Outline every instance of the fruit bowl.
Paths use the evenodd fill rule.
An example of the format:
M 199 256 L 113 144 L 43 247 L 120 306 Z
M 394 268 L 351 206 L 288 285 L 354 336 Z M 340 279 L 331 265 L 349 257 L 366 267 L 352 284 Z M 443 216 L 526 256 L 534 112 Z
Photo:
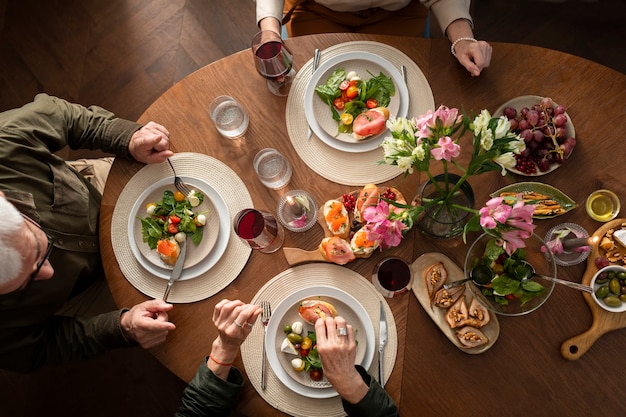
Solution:
M 608 311 L 618 313 L 626 311 L 626 295 L 623 295 L 622 290 L 625 286 L 626 282 L 626 267 L 615 265 L 609 265 L 599 270 L 593 277 L 590 284 L 594 291 L 592 295 L 595 302 L 602 308 Z M 622 293 L 623 300 L 619 298 Z M 615 279 L 614 283 L 610 282 Z
M 556 277 L 556 264 L 550 251 L 543 252 L 541 248 L 546 246 L 544 242 L 538 235 L 533 234 L 531 238 L 525 240 L 526 247 L 516 251 L 511 259 L 496 245 L 493 237 L 485 233 L 473 242 L 467 253 L 464 266 L 465 277 L 469 278 L 473 268 L 480 263 L 486 264 L 493 274 L 494 278 L 488 284 L 480 286 L 474 283 L 468 285 L 474 296 L 482 298 L 488 308 L 496 314 L 511 316 L 525 315 L 534 311 L 546 302 L 553 290 L 555 282 L 538 277 L 524 279 L 515 275 L 513 268 L 519 267 L 520 262 L 512 259 L 525 259 L 535 270 L 536 274 Z M 506 265 L 506 273 L 503 269 L 502 265 Z M 498 258 L 494 261 L 489 260 L 493 258 Z

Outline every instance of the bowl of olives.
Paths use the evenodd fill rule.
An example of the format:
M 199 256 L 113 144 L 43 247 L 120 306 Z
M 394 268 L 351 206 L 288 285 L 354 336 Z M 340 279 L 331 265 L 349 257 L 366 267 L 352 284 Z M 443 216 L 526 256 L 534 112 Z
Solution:
M 615 265 L 610 265 L 600 269 L 594 276 L 591 281 L 591 285 L 594 289 L 593 298 L 598 305 L 605 310 L 612 312 L 626 312 L 626 267 Z

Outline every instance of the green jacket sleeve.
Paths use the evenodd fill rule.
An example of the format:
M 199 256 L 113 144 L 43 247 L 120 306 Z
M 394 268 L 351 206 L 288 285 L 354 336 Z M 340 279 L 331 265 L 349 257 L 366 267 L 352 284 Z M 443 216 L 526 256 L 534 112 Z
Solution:
M 370 417 L 386 417 L 399 416 L 397 408 L 392 398 L 387 393 L 380 384 L 371 377 L 363 367 L 357 365 L 356 368 L 365 382 L 370 387 L 364 398 L 358 404 L 352 404 L 342 399 L 343 406 L 348 416 Z
M 128 151 L 128 144 L 133 133 L 142 127 L 137 123 L 119 118 L 109 111 L 97 106 L 86 107 L 66 101 L 62 99 L 44 94 L 38 94 L 33 102 L 22 107 L 3 113 L 0 122 L 3 132 L 15 132 L 29 139 L 46 144 L 52 153 L 68 146 L 72 149 L 97 149 L 123 157 L 130 158 Z
M 183 393 L 182 405 L 175 417 L 199 417 L 209 416 L 213 417 L 228 416 L 231 409 L 237 400 L 243 384 L 243 377 L 238 369 L 231 367 L 227 381 L 225 381 L 218 377 L 206 366 L 207 357 L 199 367 L 195 376 Z

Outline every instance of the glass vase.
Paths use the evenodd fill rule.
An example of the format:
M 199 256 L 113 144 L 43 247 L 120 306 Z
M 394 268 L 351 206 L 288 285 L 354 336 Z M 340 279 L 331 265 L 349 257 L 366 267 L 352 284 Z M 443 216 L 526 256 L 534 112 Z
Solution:
M 449 239 L 454 238 L 462 234 L 465 225 L 469 220 L 472 213 L 452 205 L 462 206 L 472 208 L 474 204 L 474 194 L 471 185 L 466 181 L 461 185 L 457 191 L 446 200 L 440 204 L 429 204 L 425 201 L 442 198 L 441 191 L 446 189 L 445 174 L 439 174 L 433 178 L 438 184 L 438 188 L 429 180 L 425 182 L 419 194 L 421 198 L 421 204 L 426 206 L 423 213 L 423 217 L 419 220 L 418 225 L 423 234 L 431 237 L 443 239 Z M 461 178 L 459 175 L 449 173 L 447 187 L 451 190 Z

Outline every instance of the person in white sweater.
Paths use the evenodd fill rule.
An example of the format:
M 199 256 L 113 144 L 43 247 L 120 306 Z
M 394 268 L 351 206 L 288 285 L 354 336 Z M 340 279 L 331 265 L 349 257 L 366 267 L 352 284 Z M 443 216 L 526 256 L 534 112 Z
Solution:
M 451 43 L 451 52 L 472 76 L 479 76 L 482 70 L 488 67 L 491 61 L 492 47 L 485 41 L 475 40 L 473 33 L 473 22 L 469 12 L 471 0 L 378 0 L 356 1 L 352 0 L 256 0 L 256 19 L 260 30 L 270 30 L 280 34 L 283 23 L 290 37 L 319 33 L 348 32 L 422 37 L 429 10 Z

